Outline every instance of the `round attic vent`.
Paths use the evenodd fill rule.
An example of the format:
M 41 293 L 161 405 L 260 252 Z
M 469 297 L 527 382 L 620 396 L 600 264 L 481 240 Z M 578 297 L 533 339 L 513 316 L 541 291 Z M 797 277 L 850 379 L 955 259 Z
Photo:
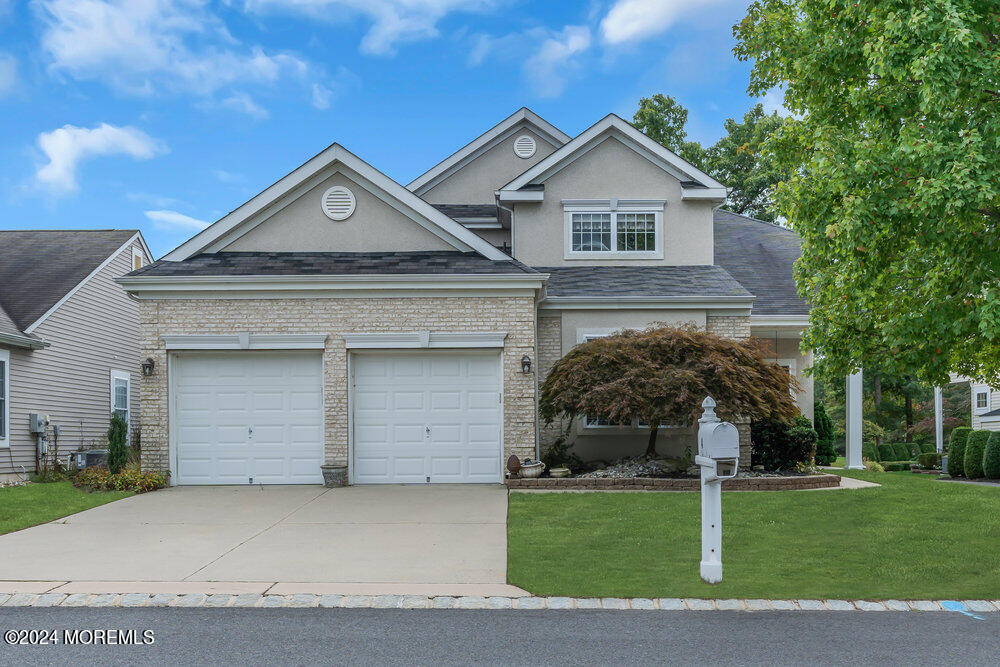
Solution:
M 325 191 L 322 197 L 322 209 L 325 215 L 329 218 L 336 221 L 341 221 L 350 217 L 354 212 L 356 205 L 356 201 L 352 192 L 344 186 L 334 186 Z
M 521 135 L 514 141 L 514 151 L 517 156 L 521 158 L 530 158 L 536 153 L 536 144 L 534 138 L 528 135 Z

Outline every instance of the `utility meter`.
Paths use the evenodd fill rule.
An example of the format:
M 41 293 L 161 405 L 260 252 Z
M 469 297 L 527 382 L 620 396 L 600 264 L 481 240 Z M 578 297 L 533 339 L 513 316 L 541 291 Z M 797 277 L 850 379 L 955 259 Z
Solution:
M 31 433 L 38 434 L 44 434 L 49 423 L 49 417 L 47 414 L 39 413 L 29 413 L 29 429 Z

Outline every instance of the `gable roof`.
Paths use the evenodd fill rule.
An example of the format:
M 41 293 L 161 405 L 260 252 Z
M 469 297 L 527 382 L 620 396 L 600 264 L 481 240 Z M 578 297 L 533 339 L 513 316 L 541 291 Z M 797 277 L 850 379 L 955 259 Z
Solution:
M 722 267 L 708 265 L 678 265 L 674 266 L 573 266 L 533 267 L 539 271 L 550 275 L 546 285 L 546 299 L 559 300 L 590 297 L 621 299 L 646 298 L 702 300 L 725 298 L 752 300 L 753 296 Z
M 794 278 L 794 262 L 801 254 L 801 241 L 794 231 L 777 225 L 727 211 L 718 208 L 714 216 L 715 264 L 723 268 L 752 293 L 756 296 L 752 315 L 808 315 L 810 305 L 798 295 Z
M 500 196 L 504 200 L 504 194 L 536 186 L 584 153 L 609 137 L 613 136 L 632 149 L 681 181 L 683 198 L 724 199 L 727 194 L 726 186 L 650 138 L 626 121 L 614 114 L 610 114 L 528 169 L 499 190 Z
M 138 230 L 0 230 L 0 306 L 10 321 L 21 331 L 28 334 L 52 311 L 137 237 L 142 238 Z
M 570 137 L 546 121 L 526 107 L 522 107 L 502 121 L 479 136 L 439 163 L 416 178 L 407 185 L 407 189 L 421 195 L 435 183 L 458 169 L 505 138 L 519 123 L 526 122 L 530 124 L 539 136 L 558 148 L 570 141 Z
M 511 258 L 459 224 L 339 144 L 334 143 L 300 166 L 222 218 L 189 239 L 163 257 L 167 262 L 184 260 L 206 251 L 211 245 L 280 198 L 292 192 L 318 175 L 339 164 L 355 172 L 407 209 L 406 215 L 460 251 L 475 251 L 490 259 L 509 262 Z M 263 218 L 250 228 L 263 222 Z

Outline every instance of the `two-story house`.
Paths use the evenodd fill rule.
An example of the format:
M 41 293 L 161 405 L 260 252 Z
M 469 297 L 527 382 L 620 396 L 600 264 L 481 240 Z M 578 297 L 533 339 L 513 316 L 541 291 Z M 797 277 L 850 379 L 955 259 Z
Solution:
M 538 385 L 556 359 L 589 338 L 660 322 L 691 323 L 725 336 L 773 339 L 773 357 L 800 379 L 799 407 L 811 418 L 813 385 L 802 373 L 811 360 L 797 351 L 808 308 L 795 293 L 791 267 L 800 250 L 794 232 L 720 210 L 727 188 L 612 114 L 572 139 L 527 109 L 521 109 L 403 187 L 336 143 L 153 264 L 119 280 L 140 302 L 143 354 L 154 361 L 154 372 L 142 380 L 143 464 L 172 472 L 174 484 L 321 482 L 321 464 L 332 480 L 343 474 L 350 483 L 501 482 L 506 456 L 537 457 L 557 432 L 537 419 Z M 584 457 L 608 458 L 642 451 L 646 438 L 642 424 L 616 425 L 583 418 L 571 428 L 575 449 Z M 677 456 L 694 440 L 692 430 L 663 428 L 658 451 Z M 744 460 L 749 458 L 749 436 L 743 427 Z

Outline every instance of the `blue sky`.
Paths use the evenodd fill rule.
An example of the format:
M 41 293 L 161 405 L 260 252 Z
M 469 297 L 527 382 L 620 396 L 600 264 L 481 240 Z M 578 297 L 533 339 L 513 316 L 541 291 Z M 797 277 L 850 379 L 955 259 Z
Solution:
M 611 111 L 630 119 L 640 97 L 662 91 L 689 107 L 689 137 L 711 143 L 720 136 L 724 119 L 741 116 L 754 101 L 746 93 L 749 66 L 732 57 L 732 25 L 744 15 L 748 0 L 611 0 L 584 2 L 491 0 L 37 0 L 0 0 L 0 228 L 140 228 L 157 257 L 336 141 L 404 184 L 521 106 L 527 106 L 572 136 Z

